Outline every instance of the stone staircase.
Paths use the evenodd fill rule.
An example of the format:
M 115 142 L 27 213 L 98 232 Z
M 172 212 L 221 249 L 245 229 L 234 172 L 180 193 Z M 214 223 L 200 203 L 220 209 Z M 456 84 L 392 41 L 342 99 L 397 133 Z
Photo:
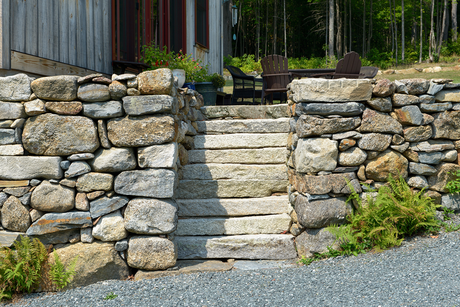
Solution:
M 182 167 L 176 198 L 179 208 L 179 219 L 175 237 L 178 249 L 178 259 L 291 259 L 297 257 L 294 245 L 294 238 L 289 232 L 292 208 L 287 196 L 288 180 L 286 168 L 286 146 L 290 129 L 288 116 L 283 118 L 235 119 L 206 120 L 197 122 L 199 134 L 194 137 L 194 149 L 188 152 L 189 164 Z M 276 106 L 238 107 L 238 111 L 247 114 L 270 114 L 275 112 L 260 112 L 263 107 L 269 111 Z M 202 111 L 207 115 L 217 108 L 221 111 L 223 107 L 207 107 Z M 230 105 L 224 114 L 232 114 Z

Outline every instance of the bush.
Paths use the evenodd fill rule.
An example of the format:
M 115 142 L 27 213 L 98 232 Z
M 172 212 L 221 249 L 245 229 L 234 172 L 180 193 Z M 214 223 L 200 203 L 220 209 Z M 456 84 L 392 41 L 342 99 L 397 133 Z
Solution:
M 45 286 L 50 283 L 49 278 L 51 274 L 51 281 L 57 288 L 61 289 L 70 282 L 75 272 L 76 259 L 73 260 L 70 269 L 66 270 L 60 261 L 58 255 L 54 253 L 55 259 L 55 263 L 50 266 L 48 264 L 48 252 L 42 243 L 36 238 L 31 241 L 28 237 L 21 237 L 21 240 L 15 242 L 12 249 L 5 247 L 0 250 L 0 300 L 7 299 L 11 299 L 14 294 L 26 292 L 29 293 L 37 288 L 41 281 Z
M 335 235 L 341 244 L 350 247 L 357 246 L 361 249 L 363 245 L 380 250 L 386 249 L 393 246 L 400 245 L 405 236 L 410 236 L 418 232 L 426 230 L 439 229 L 439 223 L 435 218 L 436 208 L 440 206 L 434 204 L 432 199 L 424 195 L 424 190 L 417 192 L 413 191 L 407 184 L 404 178 L 395 179 L 390 175 L 388 180 L 389 186 L 383 186 L 378 190 L 378 194 L 375 200 L 370 197 L 368 199 L 367 205 L 363 207 L 360 195 L 353 190 L 349 200 L 354 200 L 357 204 L 356 213 L 352 214 L 348 217 L 349 224 L 338 227 L 328 227 L 328 230 Z

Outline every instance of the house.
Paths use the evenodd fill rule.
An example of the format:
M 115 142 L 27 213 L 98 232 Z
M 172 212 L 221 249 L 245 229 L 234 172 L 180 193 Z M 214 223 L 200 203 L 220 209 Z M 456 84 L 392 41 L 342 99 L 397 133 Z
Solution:
M 149 44 L 166 46 L 171 50 L 177 51 L 181 50 L 209 64 L 210 72 L 223 73 L 223 7 L 227 1 L 207 0 L 0 0 L 0 76 L 6 76 L 22 72 L 35 76 L 44 76 L 68 74 L 84 75 L 96 72 L 110 74 L 121 69 L 136 71 L 142 67 L 142 46 Z

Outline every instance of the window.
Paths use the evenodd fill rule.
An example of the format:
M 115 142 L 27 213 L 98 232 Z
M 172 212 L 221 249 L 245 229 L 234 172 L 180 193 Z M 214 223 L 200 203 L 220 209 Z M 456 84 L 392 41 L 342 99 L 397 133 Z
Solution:
M 196 0 L 195 4 L 196 12 L 195 17 L 196 15 L 196 23 L 195 21 L 196 27 L 196 43 L 208 48 L 208 0 Z

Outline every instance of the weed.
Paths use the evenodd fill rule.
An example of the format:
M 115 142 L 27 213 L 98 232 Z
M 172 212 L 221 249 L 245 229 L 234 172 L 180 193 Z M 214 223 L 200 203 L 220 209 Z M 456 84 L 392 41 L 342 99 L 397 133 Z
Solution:
M 50 275 L 53 282 L 58 289 L 62 289 L 72 280 L 74 275 L 76 274 L 75 269 L 78 258 L 78 255 L 72 260 L 67 270 L 64 265 L 60 260 L 58 254 L 53 250 L 54 262 L 51 266 Z
M 444 228 L 446 232 L 451 232 L 456 231 L 460 229 L 460 224 L 448 223 L 450 224 L 443 222 L 441 224 Z
M 103 299 L 106 300 L 111 300 L 116 298 L 117 297 L 119 296 L 117 295 L 112 292 L 111 292 Z
M 451 218 L 450 219 L 449 214 L 451 214 L 455 213 L 455 211 L 451 209 L 445 208 L 443 208 L 443 214 L 444 220 L 450 220 Z
M 456 177 L 455 178 L 448 181 L 445 187 L 451 194 L 455 194 L 460 192 L 460 170 L 455 170 L 457 171 L 447 173 Z

